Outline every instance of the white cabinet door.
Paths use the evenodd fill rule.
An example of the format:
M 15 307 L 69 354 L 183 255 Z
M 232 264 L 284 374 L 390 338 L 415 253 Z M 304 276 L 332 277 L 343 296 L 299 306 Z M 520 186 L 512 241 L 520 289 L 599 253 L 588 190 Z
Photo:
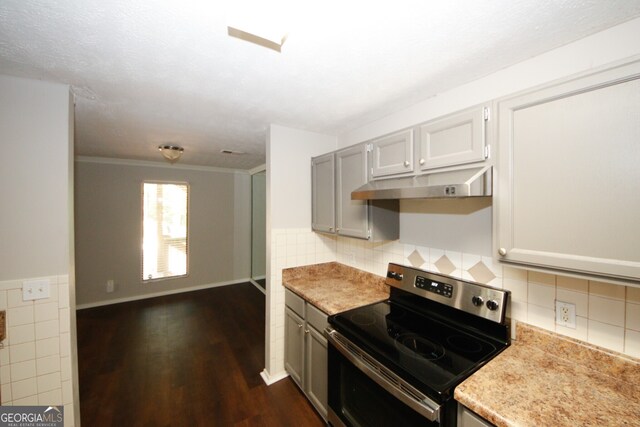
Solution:
M 479 106 L 425 124 L 419 127 L 420 131 L 420 140 L 419 144 L 420 150 L 418 163 L 420 170 L 427 170 L 440 167 L 450 166 L 482 161 L 487 157 L 488 153 L 485 149 L 485 122 L 489 117 L 489 106 Z
M 335 174 L 334 153 L 325 155 L 313 158 L 311 162 L 312 178 L 312 229 L 318 231 L 335 233 L 335 181 Z
M 367 183 L 367 154 L 365 143 L 336 152 L 336 173 L 337 177 L 336 196 L 336 201 L 337 233 L 341 235 L 362 238 L 369 238 L 368 209 L 367 201 L 357 200 L 351 200 L 351 192 L 363 185 Z
M 509 99 L 499 103 L 499 145 L 497 206 L 498 241 L 495 249 L 505 262 L 546 267 L 592 275 L 640 282 L 640 61 L 589 75 Z
M 413 153 L 413 130 L 407 130 L 375 140 L 371 142 L 372 150 L 372 178 L 413 172 L 414 168 Z

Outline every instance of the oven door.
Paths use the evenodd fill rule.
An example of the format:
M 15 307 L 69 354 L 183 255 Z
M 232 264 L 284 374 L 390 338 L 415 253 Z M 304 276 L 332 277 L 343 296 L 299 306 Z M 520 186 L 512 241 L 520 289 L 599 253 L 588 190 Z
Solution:
M 440 426 L 441 406 L 429 398 L 382 365 L 330 326 L 326 331 L 329 343 L 328 350 L 328 420 L 333 427 L 408 426 Z

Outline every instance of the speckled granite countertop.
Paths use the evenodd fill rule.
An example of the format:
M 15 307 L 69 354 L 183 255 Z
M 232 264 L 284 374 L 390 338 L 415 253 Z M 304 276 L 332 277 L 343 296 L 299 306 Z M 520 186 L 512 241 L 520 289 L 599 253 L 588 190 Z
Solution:
M 640 426 L 640 360 L 524 324 L 517 323 L 517 341 L 513 341 L 512 345 L 456 388 L 454 395 L 456 400 L 497 426 L 552 426 L 556 427 L 601 426 Z
M 283 286 L 301 297 L 329 315 L 337 313 L 387 299 L 389 295 L 389 288 L 385 283 L 383 277 L 335 262 L 284 269 L 282 278 Z

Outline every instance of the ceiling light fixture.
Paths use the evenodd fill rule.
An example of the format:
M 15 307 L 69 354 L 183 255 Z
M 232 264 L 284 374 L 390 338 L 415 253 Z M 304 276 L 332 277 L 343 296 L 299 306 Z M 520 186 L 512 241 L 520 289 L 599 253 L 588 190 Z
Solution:
M 172 145 L 161 145 L 157 148 L 162 154 L 170 163 L 174 163 L 180 158 L 184 151 L 183 147 Z

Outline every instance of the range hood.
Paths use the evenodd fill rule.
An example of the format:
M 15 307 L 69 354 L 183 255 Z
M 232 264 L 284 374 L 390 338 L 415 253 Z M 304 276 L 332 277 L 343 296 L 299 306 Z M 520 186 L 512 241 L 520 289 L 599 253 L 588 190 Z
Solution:
M 351 199 L 356 200 L 410 199 L 431 198 L 453 198 L 476 197 L 486 197 L 492 195 L 492 166 L 484 166 L 457 170 L 431 173 L 418 176 L 376 180 L 368 183 L 360 187 L 351 193 Z

